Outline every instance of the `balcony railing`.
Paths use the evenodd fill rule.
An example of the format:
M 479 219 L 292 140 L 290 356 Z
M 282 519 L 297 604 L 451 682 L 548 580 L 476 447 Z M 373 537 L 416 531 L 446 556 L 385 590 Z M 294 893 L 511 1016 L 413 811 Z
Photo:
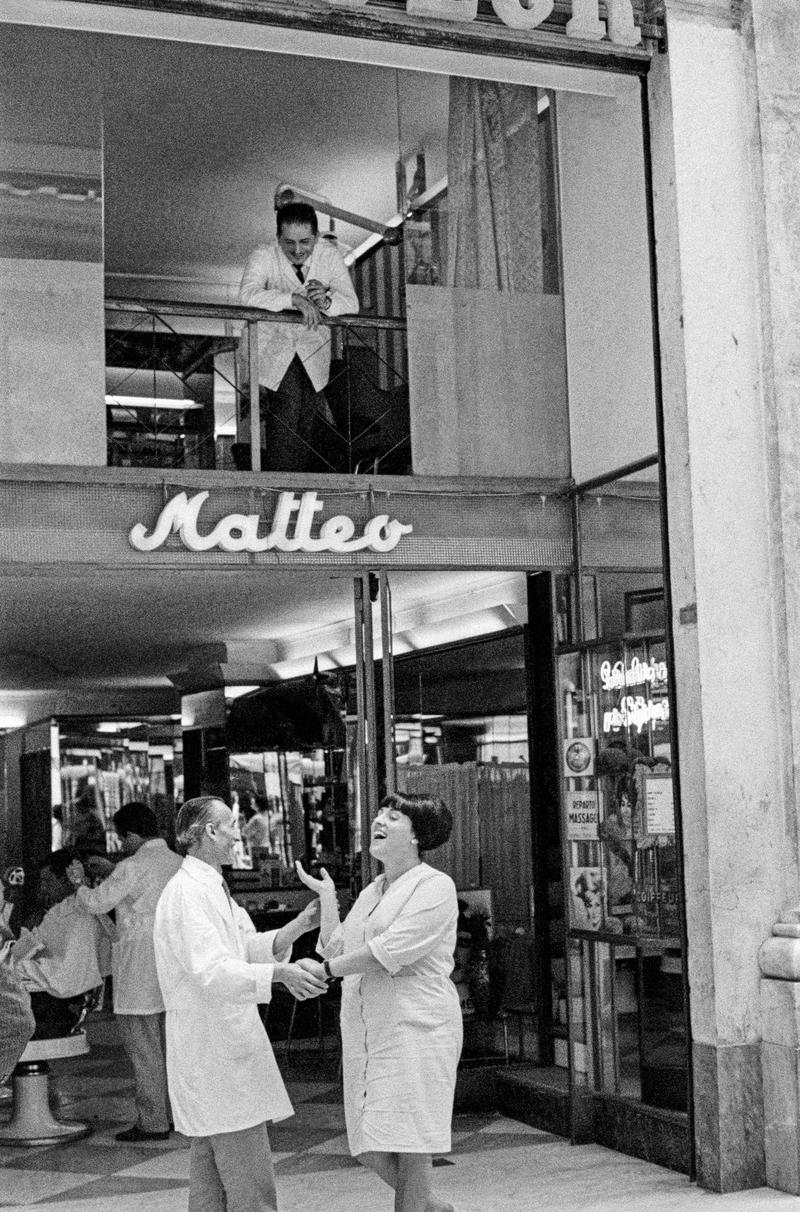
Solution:
M 294 312 L 270 313 L 260 309 L 172 301 L 113 298 L 106 301 L 108 465 L 261 470 L 266 460 L 259 395 L 258 352 L 262 324 L 302 324 L 302 318 Z M 363 315 L 321 319 L 332 331 L 331 372 L 310 438 L 301 440 L 305 451 L 304 470 L 332 473 L 411 474 L 411 445 L 405 320 L 395 318 Z

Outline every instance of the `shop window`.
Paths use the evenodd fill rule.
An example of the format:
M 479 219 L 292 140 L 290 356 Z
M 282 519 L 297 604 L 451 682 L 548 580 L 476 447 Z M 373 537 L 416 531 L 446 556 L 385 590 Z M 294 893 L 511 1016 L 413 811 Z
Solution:
M 600 1092 L 635 1098 L 657 1106 L 680 1110 L 687 1108 L 687 1048 L 683 995 L 679 873 L 670 728 L 670 694 L 664 637 L 651 633 L 586 644 L 557 657 L 562 744 L 562 787 L 565 876 L 568 889 L 572 1067 L 577 1080 Z M 618 576 L 614 593 L 608 584 L 597 595 L 609 618 L 651 625 L 663 620 L 663 597 L 658 586 L 635 588 Z

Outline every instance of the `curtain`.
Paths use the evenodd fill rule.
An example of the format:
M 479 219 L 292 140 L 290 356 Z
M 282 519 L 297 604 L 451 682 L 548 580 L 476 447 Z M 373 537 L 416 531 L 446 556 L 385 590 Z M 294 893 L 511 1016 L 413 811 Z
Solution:
M 532 882 L 532 849 L 530 788 L 528 766 L 492 764 L 480 768 L 478 776 L 478 812 L 480 832 L 482 883 L 493 890 L 495 929 L 507 934 L 519 927 L 527 930 L 530 926 L 530 890 Z
M 543 290 L 542 226 L 539 148 L 538 94 L 535 88 L 462 78 L 451 78 L 448 141 L 448 285 L 537 294 Z
M 440 797 L 453 813 L 454 828 L 447 844 L 425 856 L 425 861 L 450 875 L 458 888 L 482 887 L 492 889 L 494 928 L 507 934 L 519 927 L 527 930 L 530 926 L 530 890 L 532 879 L 531 801 L 528 766 L 492 764 L 480 767 L 475 763 L 399 767 L 397 773 L 398 789 L 409 794 L 426 794 Z
M 459 889 L 480 886 L 480 850 L 478 816 L 478 769 L 475 763 L 397 767 L 398 790 L 405 793 L 434 795 L 440 797 L 453 814 L 454 822 L 451 837 L 445 845 L 425 855 L 425 861 L 434 867 L 449 874 Z
M 542 223 L 542 174 L 537 91 L 528 87 L 455 78 L 451 80 L 448 146 L 447 248 L 446 287 L 406 286 L 411 438 L 414 472 L 419 475 L 508 476 L 561 478 L 570 474 L 563 305 L 561 295 L 544 291 Z

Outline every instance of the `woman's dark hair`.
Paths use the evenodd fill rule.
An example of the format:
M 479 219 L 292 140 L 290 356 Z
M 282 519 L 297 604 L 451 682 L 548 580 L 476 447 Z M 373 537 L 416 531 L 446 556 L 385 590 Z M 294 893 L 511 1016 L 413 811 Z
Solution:
M 381 808 L 392 808 L 401 812 L 410 819 L 415 837 L 418 843 L 420 853 L 435 849 L 443 844 L 449 839 L 453 825 L 452 813 L 438 797 L 422 795 L 402 794 L 396 792 L 385 797 L 381 802 Z
M 152 810 L 144 802 L 130 801 L 115 812 L 112 819 L 118 836 L 134 833 L 143 838 L 157 838 L 159 834 L 158 820 Z

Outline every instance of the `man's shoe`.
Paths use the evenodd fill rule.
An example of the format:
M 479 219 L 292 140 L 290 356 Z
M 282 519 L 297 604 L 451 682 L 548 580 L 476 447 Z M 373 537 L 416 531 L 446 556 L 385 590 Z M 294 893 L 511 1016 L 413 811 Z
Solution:
M 157 1141 L 169 1139 L 170 1131 L 152 1132 L 143 1130 L 137 1124 L 130 1128 L 119 1132 L 115 1134 L 115 1140 L 124 1143 L 131 1143 L 145 1141 Z

